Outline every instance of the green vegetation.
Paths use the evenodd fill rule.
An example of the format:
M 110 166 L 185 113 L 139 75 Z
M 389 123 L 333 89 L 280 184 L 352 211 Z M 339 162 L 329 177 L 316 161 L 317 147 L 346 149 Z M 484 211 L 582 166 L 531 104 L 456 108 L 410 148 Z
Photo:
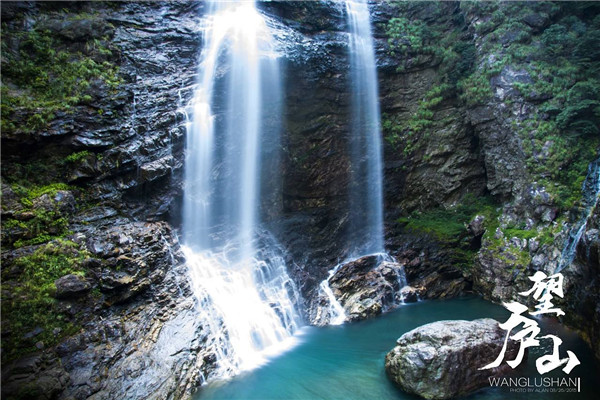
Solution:
M 21 201 L 24 206 L 31 206 L 31 201 L 39 197 L 47 194 L 51 197 L 54 197 L 58 191 L 65 191 L 73 189 L 68 185 L 64 183 L 54 183 L 50 184 L 41 186 L 34 186 L 26 187 L 17 185 L 13 185 L 12 188 L 15 193 L 16 194 L 21 197 Z
M 473 247 L 469 242 L 469 236 L 467 230 L 467 225 L 475 216 L 480 215 L 484 216 L 485 237 L 492 236 L 499 224 L 498 219 L 498 206 L 493 199 L 487 197 L 477 198 L 473 196 L 466 196 L 461 203 L 449 208 L 437 208 L 422 212 L 414 212 L 408 216 L 399 218 L 397 222 L 402 223 L 407 231 L 429 235 L 442 245 L 450 248 L 450 262 L 454 265 L 468 270 L 472 265 L 474 256 L 478 249 Z
M 40 244 L 56 238 L 61 238 L 68 234 L 69 221 L 57 208 L 54 199 L 58 191 L 71 189 L 68 185 L 61 183 L 56 183 L 43 186 L 35 186 L 27 188 L 16 184 L 12 185 L 13 192 L 18 196 L 22 209 L 19 213 L 12 218 L 7 219 L 3 224 L 3 242 L 11 244 L 16 248 L 28 245 Z M 43 195 L 48 195 L 48 204 L 45 206 L 35 206 L 35 202 Z
M 78 46 L 69 45 L 65 40 L 48 30 L 35 26 L 27 31 L 14 31 L 6 24 L 2 25 L 3 36 L 12 40 L 2 40 L 2 76 L 1 101 L 2 107 L 1 128 L 4 133 L 20 132 L 29 133 L 45 128 L 49 122 L 53 120 L 58 111 L 69 112 L 72 106 L 93 102 L 90 89 L 93 84 L 101 83 L 106 85 L 111 89 L 115 89 L 122 81 L 118 74 L 119 69 L 110 59 L 113 53 L 108 44 L 108 38 L 90 38 L 80 51 L 72 50 Z M 15 125 L 15 113 L 25 113 L 24 125 Z M 70 18 L 97 18 L 88 13 Z
M 512 237 L 516 237 L 520 239 L 530 239 L 534 238 L 538 236 L 538 232 L 534 230 L 528 230 L 512 228 L 507 228 L 503 230 L 503 232 L 506 236 L 507 237 L 511 238 Z
M 382 127 L 387 141 L 396 146 L 402 143 L 404 154 L 408 155 L 415 150 L 415 146 L 417 142 L 418 135 L 427 130 L 433 124 L 434 108 L 443 101 L 445 94 L 450 88 L 446 83 L 441 85 L 436 86 L 426 93 L 424 99 L 420 101 L 417 109 L 410 119 L 402 122 L 385 114 L 382 121 Z
M 438 66 L 437 80 L 426 93 L 410 117 L 400 119 L 393 116 L 383 116 L 382 126 L 386 140 L 396 147 L 401 147 L 407 156 L 417 150 L 427 136 L 427 132 L 434 127 L 434 109 L 445 100 L 453 97 L 464 88 L 473 70 L 476 57 L 476 49 L 468 34 L 464 32 L 458 21 L 448 20 L 448 15 L 452 13 L 450 6 L 439 3 L 428 3 L 428 15 L 411 19 L 404 17 L 392 18 L 386 25 L 390 54 L 399 58 L 398 72 L 402 72 L 412 67 L 427 62 Z M 399 12 L 407 11 L 416 6 L 412 3 L 401 3 L 397 5 Z M 473 93 L 469 92 L 469 99 L 475 99 Z
M 533 179 L 545 187 L 561 210 L 568 210 L 576 205 L 581 196 L 581 187 L 589 162 L 596 157 L 600 148 L 600 53 L 598 45 L 600 38 L 600 5 L 586 2 L 564 3 L 530 2 L 468 2 L 460 2 L 459 10 L 450 4 L 436 3 L 427 5 L 411 2 L 403 2 L 398 5 L 398 17 L 391 19 L 385 27 L 391 54 L 397 57 L 400 65 L 397 71 L 402 72 L 425 61 L 438 69 L 436 80 L 410 116 L 383 115 L 382 126 L 386 139 L 407 155 L 416 154 L 426 160 L 428 155 L 422 153 L 428 136 L 439 127 L 434 115 L 441 102 L 457 98 L 469 107 L 486 104 L 493 96 L 490 80 L 509 67 L 514 71 L 526 71 L 532 79 L 514 82 L 514 87 L 526 100 L 538 106 L 528 108 L 525 120 L 514 118 L 513 129 L 520 135 L 527 160 L 528 171 Z M 476 24 L 467 26 L 465 20 L 478 16 Z M 516 99 L 509 96 L 504 103 L 509 105 Z M 476 40 L 480 49 L 478 55 L 474 45 Z
M 515 69 L 525 69 L 532 78 L 532 83 L 515 83 L 514 87 L 528 100 L 538 103 L 538 107 L 532 109 L 525 121 L 516 121 L 514 128 L 521 136 L 529 171 L 553 196 L 555 203 L 564 211 L 576 205 L 581 196 L 581 187 L 589 162 L 597 156 L 600 145 L 600 83 L 597 78 L 600 71 L 600 52 L 597 45 L 600 34 L 600 18 L 598 5 L 576 2 L 568 5 L 559 3 L 475 3 L 465 2 L 460 5 L 467 12 L 486 13 L 481 15 L 493 15 L 485 27 L 478 26 L 479 33 L 486 32 L 487 36 L 483 50 L 499 59 L 495 67 L 487 70 L 488 77 L 508 65 Z M 528 17 L 547 20 L 547 27 L 540 32 L 534 32 L 532 28 L 523 22 Z M 472 97 L 465 95 L 465 101 Z M 471 85 L 476 88 L 484 86 Z
M 600 148 L 600 82 L 597 78 L 600 70 L 600 53 L 597 47 L 597 40 L 600 36 L 600 15 L 587 13 L 589 5 L 577 3 L 563 16 L 559 13 L 556 22 L 545 29 L 539 38 L 543 50 L 536 53 L 535 59 L 523 66 L 534 79 L 532 83 L 514 85 L 526 98 L 540 98 L 540 109 L 516 127 L 524 141 L 524 149 L 528 157 L 528 167 L 553 196 L 556 204 L 565 211 L 576 205 L 581 196 L 581 188 L 590 161 L 596 157 Z
M 46 349 L 79 330 L 77 324 L 81 317 L 55 298 L 55 280 L 67 274 L 85 274 L 84 261 L 90 256 L 83 247 L 66 239 L 71 234 L 69 230 L 71 209 L 81 203 L 86 194 L 62 182 L 72 166 L 95 154 L 88 151 L 75 152 L 55 142 L 32 147 L 28 136 L 46 129 L 49 123 L 65 114 L 74 113 L 76 105 L 96 108 L 95 99 L 115 94 L 121 81 L 116 63 L 117 57 L 106 33 L 112 29 L 101 16 L 88 13 L 69 14 L 69 10 L 57 11 L 44 11 L 32 17 L 25 24 L 17 17 L 2 24 L 2 45 L 1 127 L 3 138 L 16 139 L 10 143 L 13 147 L 22 137 L 25 150 L 15 153 L 8 150 L 8 158 L 2 162 L 3 184 L 9 185 L 10 190 L 3 190 L 2 250 L 11 256 L 2 259 L 2 363 L 12 360 L 32 351 L 38 351 L 39 341 Z M 77 196 L 76 203 L 71 196 Z
M 417 57 L 434 53 L 436 48 L 430 44 L 433 41 L 432 34 L 427 25 L 422 20 L 412 21 L 404 17 L 392 18 L 388 23 L 386 27 L 386 32 L 388 36 L 388 44 L 391 50 L 391 55 L 395 56 L 398 55 L 402 57 L 403 63 L 398 66 L 397 70 L 400 72 L 404 71 L 408 64 L 408 59 L 411 55 Z M 417 59 L 413 60 L 418 63 L 422 59 Z
M 509 243 L 503 238 L 498 239 L 496 238 L 489 237 L 485 240 L 487 241 L 486 250 L 492 252 L 496 258 L 497 258 L 513 270 L 518 270 L 522 271 L 529 267 L 531 260 L 531 256 L 528 250 L 519 248 Z
M 478 215 L 484 216 L 486 231 L 494 231 L 498 224 L 497 218 L 498 214 L 497 209 L 498 205 L 492 199 L 487 197 L 476 198 L 468 194 L 461 203 L 449 208 L 440 208 L 429 210 L 425 212 L 414 212 L 408 216 L 399 218 L 398 222 L 405 224 L 405 228 L 410 230 L 427 233 L 433 235 L 437 240 L 445 242 L 457 242 L 467 235 L 466 227 L 473 218 Z
M 35 350 L 35 343 L 42 341 L 45 347 L 52 346 L 65 336 L 75 333 L 79 328 L 71 321 L 71 317 L 59 309 L 53 295 L 56 290 L 54 280 L 71 273 L 83 275 L 81 264 L 89 255 L 86 250 L 81 250 L 77 244 L 66 240 L 58 239 L 40 247 L 31 254 L 14 259 L 10 269 L 3 268 L 3 286 L 11 290 L 2 290 L 2 310 L 3 326 L 6 322 L 9 327 L 5 327 L 8 334 L 2 336 L 2 362 L 13 359 Z M 15 270 L 19 271 L 16 282 L 4 277 Z M 42 332 L 34 336 L 27 334 L 37 330 Z
M 83 160 L 92 154 L 94 154 L 86 150 L 82 151 L 73 153 L 66 157 L 65 160 L 66 163 L 75 163 L 79 162 Z

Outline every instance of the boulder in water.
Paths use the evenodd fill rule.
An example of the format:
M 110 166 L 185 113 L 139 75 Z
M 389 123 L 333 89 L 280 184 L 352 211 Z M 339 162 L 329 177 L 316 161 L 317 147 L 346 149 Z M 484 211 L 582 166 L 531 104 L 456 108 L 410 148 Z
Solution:
M 500 353 L 504 343 L 505 331 L 498 326 L 498 322 L 492 319 L 480 319 L 473 321 L 440 321 L 424 325 L 402 335 L 397 342 L 397 346 L 386 355 L 385 368 L 389 377 L 406 392 L 428 399 L 449 399 L 466 394 L 489 385 L 489 377 L 502 375 L 513 369 L 505 363 L 496 368 L 484 370 L 479 369 L 495 360 Z M 509 340 L 504 360 L 514 360 L 519 348 L 518 342 Z
M 360 320 L 378 315 L 401 302 L 400 290 L 403 285 L 403 273 L 401 264 L 386 260 L 381 255 L 368 255 L 344 264 L 333 276 L 330 280 L 330 286 L 336 298 L 345 310 L 349 320 Z

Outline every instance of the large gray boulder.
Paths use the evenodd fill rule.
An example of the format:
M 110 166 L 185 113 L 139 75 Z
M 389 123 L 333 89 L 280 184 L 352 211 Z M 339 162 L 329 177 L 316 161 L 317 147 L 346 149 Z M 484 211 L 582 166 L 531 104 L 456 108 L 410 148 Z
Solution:
M 418 395 L 427 399 L 448 399 L 467 394 L 478 389 L 489 386 L 489 377 L 502 375 L 512 370 L 504 361 L 499 367 L 493 369 L 479 370 L 497 358 L 503 346 L 506 332 L 498 326 L 498 322 L 492 319 L 480 319 L 473 321 L 440 321 L 422 326 L 404 334 L 397 341 L 398 345 L 387 354 L 385 360 L 385 368 L 389 377 L 406 392 Z M 514 360 L 519 349 L 518 342 L 509 340 L 504 360 Z

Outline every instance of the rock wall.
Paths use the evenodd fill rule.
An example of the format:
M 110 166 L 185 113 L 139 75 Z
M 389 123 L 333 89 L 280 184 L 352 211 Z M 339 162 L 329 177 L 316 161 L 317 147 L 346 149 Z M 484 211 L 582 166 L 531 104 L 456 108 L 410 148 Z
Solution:
M 26 129 L 31 111 L 25 107 L 3 108 L 3 125 L 6 111 L 17 128 L 2 130 L 2 260 L 3 310 L 2 333 L 2 394 L 8 398 L 115 398 L 127 393 L 132 398 L 184 398 L 211 372 L 214 362 L 204 323 L 197 314 L 176 232 L 181 192 L 185 117 L 178 109 L 192 94 L 201 42 L 199 26 L 203 3 L 183 2 L 119 3 L 112 4 L 31 2 L 2 4 L 2 21 L 10 35 L 2 54 L 20 54 L 29 39 L 13 32 L 34 31 L 56 46 L 56 53 L 63 51 L 88 66 L 105 62 L 118 66 L 120 82 L 114 89 L 100 79 L 90 81 L 85 100 L 58 109 L 46 124 L 36 129 Z M 54 268 L 65 259 L 75 273 L 56 280 L 56 301 L 24 297 L 19 288 L 37 281 L 26 278 L 32 261 L 36 268 Z M 6 78 L 3 84 L 17 97 L 21 88 Z M 15 316 L 22 306 L 29 307 L 26 321 Z M 56 328 L 53 322 L 43 326 L 44 313 L 61 322 Z M 51 283 L 60 276 L 44 276 Z M 110 52 L 108 56 L 94 48 Z

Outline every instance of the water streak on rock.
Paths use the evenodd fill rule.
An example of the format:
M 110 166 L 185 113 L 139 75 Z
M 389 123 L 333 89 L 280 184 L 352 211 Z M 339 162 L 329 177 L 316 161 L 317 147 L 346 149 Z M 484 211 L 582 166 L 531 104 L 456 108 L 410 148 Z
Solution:
M 579 219 L 569 232 L 566 244 L 562 251 L 558 266 L 554 271 L 557 273 L 568 267 L 574 260 L 576 253 L 577 246 L 582 236 L 586 229 L 587 222 L 598 203 L 600 196 L 600 159 L 597 159 L 588 165 L 588 172 L 582 188 L 581 210 Z

